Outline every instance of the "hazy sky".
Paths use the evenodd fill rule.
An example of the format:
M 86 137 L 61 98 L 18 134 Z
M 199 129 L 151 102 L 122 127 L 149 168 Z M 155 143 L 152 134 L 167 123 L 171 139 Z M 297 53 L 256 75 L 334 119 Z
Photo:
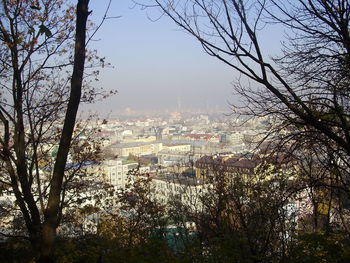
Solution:
M 237 73 L 221 62 L 205 53 L 200 45 L 193 37 L 181 30 L 166 16 L 153 23 L 147 16 L 157 17 L 154 11 L 143 10 L 139 7 L 134 7 L 132 0 L 113 0 L 108 16 L 120 16 L 120 18 L 107 20 L 98 33 L 95 38 L 100 40 L 92 43 L 92 46 L 98 50 L 101 56 L 105 56 L 114 68 L 103 69 L 100 78 L 100 82 L 96 84 L 107 89 L 118 89 L 118 94 L 101 103 L 89 107 L 105 111 L 122 110 L 128 108 L 139 110 L 161 110 L 168 109 L 173 110 L 179 108 L 213 109 L 220 108 L 229 111 L 229 101 L 234 102 L 232 82 L 238 77 Z M 101 19 L 108 2 L 107 0 L 95 0 L 90 2 L 90 7 L 93 11 L 92 20 L 98 23 Z M 268 34 L 262 34 L 263 46 L 273 51 L 279 42 L 277 35 L 282 32 L 274 32 L 269 29 Z
M 100 40 L 91 44 L 98 49 L 100 55 L 105 57 L 115 67 L 111 69 L 103 69 L 98 85 L 102 86 L 108 89 L 118 89 L 118 94 L 107 100 L 92 107 L 93 109 L 100 108 L 106 110 L 118 110 L 128 108 L 140 110 L 149 109 L 153 110 L 176 109 L 179 105 L 183 108 L 214 108 L 229 109 L 228 102 L 233 100 L 231 83 L 235 76 L 232 70 L 218 61 L 204 53 L 199 44 L 190 36 L 178 28 L 166 16 L 155 22 L 150 21 L 147 17 L 147 12 L 137 7 L 133 8 L 132 0 L 114 0 L 109 13 L 110 16 L 122 16 L 119 18 L 106 21 L 95 38 Z M 104 8 L 108 1 L 107 0 L 91 1 L 90 7 L 93 11 L 93 19 L 96 23 L 102 17 Z

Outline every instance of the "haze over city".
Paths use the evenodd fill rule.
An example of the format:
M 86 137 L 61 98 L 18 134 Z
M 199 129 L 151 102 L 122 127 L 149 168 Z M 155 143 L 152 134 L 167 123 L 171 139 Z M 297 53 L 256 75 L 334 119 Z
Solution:
M 102 27 L 95 36 L 91 47 L 96 48 L 100 56 L 105 57 L 107 62 L 111 63 L 112 67 L 101 69 L 100 81 L 96 85 L 109 89 L 118 89 L 118 94 L 94 105 L 83 106 L 84 110 L 89 109 L 101 112 L 117 111 L 174 110 L 184 109 L 210 111 L 218 111 L 229 112 L 229 103 L 235 100 L 233 94 L 232 81 L 238 76 L 227 66 L 217 61 L 206 54 L 195 40 L 177 27 L 170 19 L 163 17 L 156 21 L 150 21 L 159 17 L 159 13 L 148 10 L 143 10 L 129 1 L 113 1 L 108 14 L 109 17 L 120 17 L 106 20 Z M 102 19 L 108 1 L 92 2 L 93 17 L 91 19 L 97 23 Z

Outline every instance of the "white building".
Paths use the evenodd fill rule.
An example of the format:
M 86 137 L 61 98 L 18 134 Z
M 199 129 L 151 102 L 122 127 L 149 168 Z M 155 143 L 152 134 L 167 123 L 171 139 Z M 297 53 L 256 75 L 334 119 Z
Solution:
M 119 159 L 115 160 L 108 160 L 104 162 L 103 167 L 105 175 L 105 179 L 107 183 L 114 185 L 117 189 L 124 189 L 126 185 L 129 181 L 132 176 L 132 170 L 134 169 L 138 169 L 137 173 L 141 174 L 149 172 L 150 168 L 151 167 L 145 166 L 147 167 L 139 167 L 139 164 L 135 161 L 131 161 Z
M 170 201 L 178 201 L 187 206 L 193 209 L 197 210 L 202 208 L 202 201 L 201 196 L 206 193 L 210 185 L 205 183 L 201 180 L 197 178 L 188 178 L 180 176 L 176 177 L 172 176 L 167 176 L 169 177 L 155 178 L 152 179 L 152 183 L 154 187 L 155 198 L 164 204 L 166 204 Z

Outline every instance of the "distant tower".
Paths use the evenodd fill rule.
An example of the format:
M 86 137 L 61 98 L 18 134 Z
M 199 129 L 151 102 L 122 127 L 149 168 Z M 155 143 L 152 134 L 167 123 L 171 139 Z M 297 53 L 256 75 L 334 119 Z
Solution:
M 182 107 L 181 102 L 181 97 L 179 96 L 178 95 L 177 102 L 178 111 L 181 112 L 181 105 Z

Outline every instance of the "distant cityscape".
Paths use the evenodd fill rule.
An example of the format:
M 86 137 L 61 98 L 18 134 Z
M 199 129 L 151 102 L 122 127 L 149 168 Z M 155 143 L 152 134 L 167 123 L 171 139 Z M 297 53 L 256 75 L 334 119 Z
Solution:
M 248 154 L 255 150 L 257 144 L 263 137 L 266 132 L 268 120 L 264 119 L 245 120 L 238 118 L 234 118 L 220 114 L 212 115 L 173 112 L 168 116 L 160 116 L 151 118 L 144 117 L 140 117 L 132 119 L 112 119 L 107 121 L 99 126 L 98 136 L 102 145 L 104 154 L 109 158 L 116 158 L 122 161 L 127 159 L 131 156 L 147 160 L 150 166 L 148 170 L 153 171 L 161 167 L 164 171 L 168 169 L 173 170 L 173 166 L 186 166 L 190 161 L 194 162 L 203 156 L 217 155 L 238 156 L 243 156 Z M 111 182 L 118 182 L 118 179 Z
M 101 202 L 106 205 L 108 198 L 97 199 L 89 197 L 105 191 L 101 184 L 113 189 L 114 195 L 126 190 L 134 182 L 143 177 L 151 178 L 154 191 L 154 198 L 165 205 L 171 200 L 178 197 L 184 205 L 191 206 L 194 210 L 201 209 L 201 204 L 196 201 L 212 187 L 211 179 L 217 172 L 219 177 L 235 178 L 237 176 L 247 181 L 254 181 L 254 171 L 265 160 L 260 157 L 259 151 L 262 147 L 261 141 L 266 135 L 271 124 L 269 118 L 258 118 L 246 119 L 217 113 L 213 114 L 174 111 L 169 113 L 165 112 L 156 116 L 148 117 L 137 114 L 130 116 L 112 116 L 108 119 L 97 121 L 88 121 L 83 131 L 78 136 L 78 141 L 84 146 L 81 151 L 85 151 L 85 143 L 92 139 L 97 142 L 102 157 L 97 160 L 83 160 L 79 165 L 72 155 L 68 159 L 67 170 L 78 167 L 88 176 L 89 186 L 77 196 L 72 195 L 71 200 L 84 200 L 79 206 L 88 205 L 96 206 Z M 311 210 L 307 196 L 299 201 L 291 199 L 290 206 L 293 211 L 298 207 L 307 206 L 307 210 Z M 10 226 L 15 217 L 11 215 L 1 224 L 1 231 L 5 233 L 11 233 Z M 0 201 L 4 204 L 14 202 L 15 198 L 13 192 L 3 192 Z M 41 173 L 44 178 L 49 178 L 51 170 L 48 162 L 41 162 Z M 84 224 L 93 225 L 92 229 L 96 229 L 98 214 L 88 218 Z M 50 155 L 55 157 L 57 146 L 52 146 Z M 281 166 L 281 163 L 272 162 L 270 164 Z M 120 205 L 115 202 L 115 209 Z M 307 214 L 305 208 L 302 213 Z M 71 232 L 72 228 L 65 231 Z M 270 176 L 279 176 L 275 174 Z
M 159 117 L 168 120 L 174 114 L 180 114 L 182 118 L 191 118 L 194 116 L 205 115 L 209 116 L 213 119 L 218 117 L 223 119 L 223 116 L 229 116 L 232 112 L 229 104 L 219 105 L 213 106 L 215 107 L 204 106 L 200 108 L 196 107 L 186 107 L 182 106 L 170 107 L 162 107 L 158 108 L 156 104 L 154 108 L 146 108 L 133 106 L 129 107 L 114 109 L 110 109 L 111 105 L 103 105 L 96 104 L 95 106 L 91 106 L 90 104 L 88 108 L 82 106 L 82 112 L 83 116 L 87 117 L 92 112 L 97 112 L 101 116 L 105 116 L 109 119 L 114 120 L 139 119 L 155 118 Z M 112 98 L 118 99 L 118 95 Z

